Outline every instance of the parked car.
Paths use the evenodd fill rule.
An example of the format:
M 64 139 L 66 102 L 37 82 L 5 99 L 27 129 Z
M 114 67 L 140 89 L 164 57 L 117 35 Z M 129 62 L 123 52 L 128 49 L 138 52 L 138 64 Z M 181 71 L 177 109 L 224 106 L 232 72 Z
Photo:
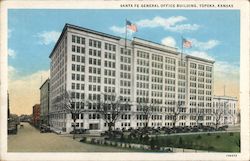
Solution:
M 17 121 L 11 118 L 9 119 L 8 120 L 8 134 L 17 134 L 17 130 L 18 132 L 17 127 L 18 123 L 16 122 Z
M 75 129 L 75 132 L 74 130 L 69 133 L 71 134 L 83 134 L 87 132 L 87 129 Z
M 40 132 L 43 133 L 51 132 L 50 127 L 46 125 L 42 124 L 40 127 Z

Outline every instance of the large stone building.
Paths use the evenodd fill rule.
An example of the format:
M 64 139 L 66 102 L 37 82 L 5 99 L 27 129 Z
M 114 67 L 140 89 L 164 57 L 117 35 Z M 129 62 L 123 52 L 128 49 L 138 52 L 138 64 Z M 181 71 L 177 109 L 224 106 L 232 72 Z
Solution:
M 130 102 L 131 106 L 125 115 L 124 113 L 114 127 L 119 128 L 141 127 L 146 124 L 141 114 L 140 102 L 148 102 L 154 105 L 154 111 L 147 125 L 156 127 L 167 126 L 192 126 L 197 124 L 197 113 L 205 113 L 199 124 L 210 125 L 214 123 L 212 114 L 213 78 L 213 68 L 214 61 L 207 60 L 197 57 L 182 54 L 175 48 L 159 44 L 139 38 L 135 38 L 126 42 L 126 51 L 125 48 L 125 41 L 123 38 L 80 27 L 68 24 L 66 24 L 59 39 L 50 55 L 51 63 L 50 72 L 50 105 L 51 123 L 52 129 L 65 132 L 70 132 L 73 128 L 73 121 L 70 114 L 66 112 L 64 108 L 56 99 L 65 91 L 72 91 L 72 97 L 75 103 L 74 108 L 85 109 L 89 109 L 80 115 L 76 121 L 77 128 L 101 130 L 107 129 L 107 126 L 101 118 L 93 111 L 94 105 L 83 107 L 79 104 L 79 100 L 86 100 L 94 102 L 100 98 L 102 93 L 115 93 L 125 102 Z M 171 114 L 179 104 L 181 114 L 175 122 Z
M 213 99 L 213 104 L 214 110 L 218 110 L 214 119 L 217 117 L 220 125 L 233 125 L 237 123 L 238 121 L 237 115 L 238 115 L 237 105 L 238 101 L 236 97 L 222 96 L 214 96 Z
M 48 79 L 41 85 L 40 90 L 40 108 L 41 120 L 41 124 L 49 125 L 49 98 L 50 92 L 49 88 L 50 86 L 50 82 L 49 84 L 50 80 Z

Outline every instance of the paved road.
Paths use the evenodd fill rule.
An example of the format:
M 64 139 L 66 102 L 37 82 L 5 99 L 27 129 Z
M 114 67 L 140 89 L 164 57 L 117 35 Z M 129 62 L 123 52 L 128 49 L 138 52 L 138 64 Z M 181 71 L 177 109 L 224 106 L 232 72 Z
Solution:
M 8 138 L 8 152 L 126 152 L 129 150 L 127 149 L 123 149 L 115 147 L 111 147 L 103 146 L 93 145 L 82 143 L 77 140 L 73 140 L 72 137 L 67 137 L 53 133 L 41 133 L 36 129 L 27 123 L 21 123 L 25 126 L 24 127 L 20 129 L 19 127 L 17 135 L 9 135 Z

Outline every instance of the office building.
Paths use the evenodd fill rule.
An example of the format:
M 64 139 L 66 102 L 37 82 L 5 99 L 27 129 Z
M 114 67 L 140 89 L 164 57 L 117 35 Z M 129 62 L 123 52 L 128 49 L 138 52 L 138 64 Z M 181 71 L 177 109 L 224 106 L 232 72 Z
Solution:
M 147 102 L 154 105 L 154 109 L 147 126 L 161 127 L 164 126 L 193 126 L 197 124 L 196 117 L 197 112 L 205 114 L 200 123 L 204 125 L 210 125 L 214 124 L 212 116 L 213 76 L 214 61 L 204 59 L 188 55 L 182 54 L 175 48 L 159 44 L 136 37 L 125 42 L 123 38 L 103 33 L 77 26 L 66 24 L 59 39 L 50 55 L 51 62 L 50 71 L 50 115 L 52 130 L 70 133 L 74 125 L 71 115 L 66 111 L 58 97 L 65 91 L 71 91 L 71 95 L 75 102 L 74 108 L 85 110 L 76 121 L 76 127 L 81 128 L 95 130 L 103 130 L 107 129 L 107 125 L 94 110 L 95 106 L 94 103 L 85 107 L 81 107 L 80 100 L 87 100 L 93 103 L 100 98 L 102 93 L 115 93 L 124 102 L 130 102 L 131 106 L 126 113 L 121 116 L 114 126 L 117 128 L 135 128 L 145 126 L 145 120 L 142 115 L 141 102 Z M 178 105 L 180 113 L 176 122 L 171 114 Z
M 49 90 L 50 92 L 49 88 L 50 86 L 49 84 L 50 80 L 48 79 L 41 85 L 40 90 L 40 108 L 41 120 L 41 124 L 44 124 L 48 126 L 49 124 L 49 93 L 50 95 Z
M 219 124 L 222 125 L 232 125 L 236 124 L 238 119 L 237 116 L 238 114 L 237 109 L 237 105 L 238 101 L 236 97 L 224 96 L 214 96 L 213 99 L 213 104 L 214 110 L 218 110 L 220 111 L 216 114 L 221 116 L 218 116 L 217 116 L 219 120 Z M 221 115 L 220 114 L 221 112 Z

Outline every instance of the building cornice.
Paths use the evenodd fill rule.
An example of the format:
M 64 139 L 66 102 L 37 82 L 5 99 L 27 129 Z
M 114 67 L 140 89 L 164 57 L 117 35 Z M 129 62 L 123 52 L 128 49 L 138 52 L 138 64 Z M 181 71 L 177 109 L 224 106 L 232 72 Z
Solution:
M 48 82 L 49 82 L 50 79 L 48 79 L 50 78 L 46 79 L 42 85 L 41 85 L 39 89 L 40 89 Z
M 214 64 L 215 62 L 215 61 L 202 58 L 189 55 L 186 55 L 186 58 L 197 59 L 195 60 L 203 61 Z
M 141 38 L 135 37 L 132 42 L 133 45 L 136 45 L 152 49 L 164 52 L 170 53 L 176 55 L 180 54 L 177 52 L 177 48 L 170 47 L 160 44 L 147 40 Z
M 213 96 L 213 99 L 218 99 L 218 100 L 222 99 L 225 100 L 231 100 L 238 101 L 237 97 L 229 96 Z
M 78 26 L 66 23 L 59 38 L 54 47 L 50 55 L 49 54 L 49 58 L 51 58 L 56 49 L 62 38 L 64 34 L 67 30 L 67 29 L 71 28 L 69 29 L 73 29 L 86 32 L 88 33 L 95 34 L 101 36 L 102 36 L 113 39 L 118 40 L 119 40 L 122 38 L 117 36 L 112 35 L 97 31 L 93 30 Z

